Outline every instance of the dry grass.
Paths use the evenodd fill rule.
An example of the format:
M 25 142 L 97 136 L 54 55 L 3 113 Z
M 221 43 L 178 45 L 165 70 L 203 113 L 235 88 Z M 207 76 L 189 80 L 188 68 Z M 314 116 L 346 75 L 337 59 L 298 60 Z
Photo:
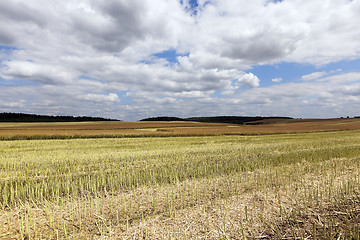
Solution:
M 150 138 L 123 138 L 47 140 L 0 141 L 0 239 L 360 239 L 360 131 L 341 131 L 333 132 L 248 136 L 221 136 Z
M 36 139 L 59 139 L 82 138 L 101 138 L 124 137 L 142 137 L 165 136 L 208 136 L 231 135 L 245 135 L 264 134 L 287 133 L 312 132 L 321 131 L 339 131 L 360 129 L 360 119 L 299 119 L 287 120 L 279 119 L 281 120 L 261 121 L 266 124 L 256 125 L 241 125 L 214 123 L 184 122 L 91 122 L 69 123 L 0 123 L 0 139 L 7 140 Z
M 16 239 L 26 236 L 27 231 L 32 232 L 32 238 L 104 239 L 102 238 L 118 239 L 245 239 L 321 239 L 358 239 L 359 229 L 359 170 L 353 171 L 348 169 L 359 165 L 358 159 L 334 159 L 323 162 L 317 166 L 306 163 L 233 175 L 199 180 L 189 180 L 172 185 L 142 187 L 113 195 L 85 199 L 78 201 L 69 199 L 57 204 L 47 202 L 38 205 L 26 204 L 9 211 L 2 212 L 3 233 Z M 311 171 L 320 171 L 317 178 Z M 22 234 L 15 230 L 23 229 Z M 334 185 L 328 185 L 331 179 Z M 327 177 L 319 177 L 323 174 Z

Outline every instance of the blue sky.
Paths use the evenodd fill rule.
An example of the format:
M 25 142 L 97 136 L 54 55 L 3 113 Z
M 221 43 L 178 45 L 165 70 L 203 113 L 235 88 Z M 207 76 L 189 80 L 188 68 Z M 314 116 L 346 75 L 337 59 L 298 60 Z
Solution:
M 186 0 L 178 1 L 146 0 L 129 2 L 121 0 L 112 0 L 105 2 L 93 2 L 86 0 L 81 2 L 64 1 L 26 0 L 0 2 L 0 111 L 60 115 L 89 115 L 131 120 L 164 115 L 181 117 L 223 115 L 273 115 L 322 118 L 360 115 L 360 45 L 358 38 L 360 31 L 358 27 L 360 6 L 359 1 L 342 0 L 338 1 L 325 0 L 301 1 L 238 0 L 206 1 Z
M 153 54 L 154 57 L 158 58 L 162 58 L 168 61 L 169 63 L 174 64 L 178 63 L 178 61 L 177 57 L 182 56 L 188 56 L 188 52 L 187 54 L 181 54 L 176 51 L 176 49 L 169 49 L 167 50 Z
M 322 66 L 317 66 L 312 64 L 291 62 L 282 62 L 273 64 L 257 65 L 252 66 L 251 69 L 244 71 L 250 73 L 253 73 L 261 79 L 261 86 L 264 87 L 279 83 L 273 81 L 273 79 L 280 78 L 282 79 L 281 82 L 286 82 L 301 81 L 301 77 L 315 72 L 329 72 L 329 75 L 331 75 L 340 72 L 354 72 L 359 71 L 360 65 L 360 59 L 353 60 L 344 60 L 336 62 L 329 63 Z M 167 60 L 170 65 L 179 63 L 177 57 L 182 56 L 188 56 L 188 53 L 184 54 L 177 53 L 176 49 L 170 49 L 157 53 L 153 54 L 154 57 Z M 151 64 L 152 62 L 148 61 L 144 61 L 144 63 Z M 191 2 L 197 2 L 196 0 Z M 330 72 L 334 71 L 332 74 Z
M 264 87 L 275 84 L 279 83 L 272 81 L 273 79 L 280 78 L 282 79 L 281 83 L 287 82 L 302 81 L 302 76 L 310 74 L 316 72 L 327 72 L 336 71 L 332 74 L 338 73 L 337 69 L 343 72 L 350 72 L 355 71 L 356 67 L 360 66 L 360 59 L 350 61 L 348 60 L 341 61 L 334 63 L 328 64 L 324 66 L 318 67 L 313 65 L 290 62 L 286 62 L 277 64 L 267 65 L 262 65 L 254 66 L 250 71 L 260 78 L 262 81 L 262 86 Z

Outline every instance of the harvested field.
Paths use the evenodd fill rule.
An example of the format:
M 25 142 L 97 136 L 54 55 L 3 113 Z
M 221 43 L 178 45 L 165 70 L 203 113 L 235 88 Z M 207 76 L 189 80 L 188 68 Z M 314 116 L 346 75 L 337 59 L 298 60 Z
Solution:
M 209 136 L 155 137 L 79 139 L 64 139 L 0 141 L 0 239 L 297 239 L 360 239 L 360 130 L 335 129 L 336 131 L 260 135 L 252 136 L 221 135 L 223 130 L 249 126 L 231 126 L 219 124 L 219 135 Z M 168 129 L 170 124 L 175 131 L 193 130 L 196 123 L 151 123 L 156 125 L 141 125 L 134 123 L 143 129 Z M 329 126 L 351 126 L 349 120 L 329 120 L 321 129 L 318 121 L 305 123 L 294 122 L 292 126 L 299 126 L 316 127 L 317 131 L 328 131 Z M 214 125 L 200 126 L 205 129 L 216 129 Z M 52 126 L 40 126 L 36 129 L 49 128 L 53 130 Z M 80 124 L 73 129 L 92 125 Z M 109 130 L 114 127 L 113 123 L 108 123 Z M 271 125 L 256 126 L 265 128 Z
M 174 136 L 208 136 L 231 135 L 249 135 L 264 134 L 287 133 L 327 131 L 339 131 L 360 129 L 360 119 L 296 119 L 286 120 L 282 119 L 276 120 L 265 120 L 261 122 L 257 122 L 257 125 L 240 125 L 220 123 L 181 122 L 91 122 L 69 123 L 0 123 L 0 139 L 8 140 L 15 139 L 35 139 L 90 138 L 115 137 L 131 137 Z

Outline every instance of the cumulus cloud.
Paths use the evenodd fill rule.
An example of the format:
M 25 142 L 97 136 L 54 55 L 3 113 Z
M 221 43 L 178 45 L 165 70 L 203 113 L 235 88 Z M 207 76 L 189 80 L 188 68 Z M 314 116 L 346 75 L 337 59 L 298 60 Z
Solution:
M 201 14 L 199 30 L 212 37 L 207 40 L 201 39 L 204 49 L 228 58 L 239 60 L 247 64 L 269 63 L 285 59 L 298 62 L 317 64 L 323 64 L 354 56 L 359 56 L 359 45 L 355 39 L 360 35 L 360 30 L 356 30 L 355 21 L 358 17 L 359 2 L 346 0 L 336 1 L 316 1 L 307 2 L 299 1 L 285 1 L 266 4 L 261 0 L 247 2 L 226 0 L 211 2 Z
M 84 114 L 102 114 L 91 110 L 103 102 L 107 107 L 100 110 L 110 114 L 116 114 L 133 119 L 136 115 L 156 113 L 151 104 L 156 104 L 162 111 L 178 111 L 192 116 L 197 111 L 217 112 L 216 107 L 233 112 L 230 107 L 238 108 L 237 103 L 254 104 L 270 106 L 281 99 L 295 99 L 299 96 L 307 96 L 303 100 L 309 102 L 314 101 L 305 86 L 314 94 L 324 85 L 333 96 L 341 96 L 330 91 L 331 86 L 338 86 L 342 82 L 354 84 L 350 79 L 357 79 L 357 73 L 330 76 L 331 72 L 316 72 L 302 77 L 302 85 L 276 84 L 277 88 L 262 88 L 260 78 L 248 71 L 255 65 L 273 64 L 283 62 L 295 62 L 321 66 L 328 63 L 360 57 L 360 29 L 357 25 L 360 20 L 360 2 L 347 0 L 332 1 L 328 0 L 301 1 L 233 0 L 211 1 L 199 0 L 196 9 L 187 1 L 144 0 L 140 1 L 113 0 L 105 1 L 86 0 L 76 1 L 18 0 L 20 1 L 0 1 L 0 46 L 14 47 L 9 51 L 0 50 L 0 83 L 7 92 L 1 90 L 0 101 L 9 103 L 16 100 L 12 95 L 23 96 L 24 101 L 16 107 L 56 113 L 75 114 L 82 108 Z M 172 50 L 177 61 L 171 62 L 164 58 L 160 58 L 155 54 Z M 281 83 L 281 78 L 273 78 L 273 82 Z M 322 97 L 330 100 L 325 92 Z M 191 100 L 195 107 L 186 103 Z M 123 109 L 129 114 L 124 116 Z M 152 110 L 141 110 L 145 107 Z M 291 91 L 290 87 L 298 88 Z M 315 80 L 323 81 L 317 84 Z
M 14 40 L 15 40 L 15 36 L 13 36 L 13 34 L 9 31 L 6 29 L 1 29 L 0 32 L 0 44 L 5 45 L 9 45 L 13 44 Z
M 117 94 L 113 93 L 109 93 L 108 95 L 104 94 L 89 94 L 82 96 L 80 96 L 80 98 L 88 101 L 101 102 L 99 103 L 110 102 L 118 102 L 120 101 Z
M 16 61 L 11 61 L 3 63 L 4 67 L 0 73 L 0 77 L 6 80 L 29 80 L 49 84 L 63 84 L 70 81 L 74 79 L 74 75 L 66 69 L 60 66 L 56 66 L 47 64 L 37 64 L 32 62 L 26 61 L 18 61 L 14 60 Z
M 75 36 L 83 43 L 91 46 L 97 50 L 108 52 L 121 52 L 124 48 L 128 46 L 130 42 L 144 37 L 146 33 L 146 28 L 141 21 L 141 17 L 145 12 L 145 7 L 138 1 L 117 1 L 113 0 L 105 2 L 106 4 L 96 1 L 90 1 L 90 5 L 78 6 L 77 9 L 71 12 L 71 27 L 76 28 Z
M 244 85 L 248 87 L 258 87 L 260 82 L 259 78 L 252 73 L 247 73 L 249 74 L 245 74 L 238 79 L 237 84 L 240 85 Z

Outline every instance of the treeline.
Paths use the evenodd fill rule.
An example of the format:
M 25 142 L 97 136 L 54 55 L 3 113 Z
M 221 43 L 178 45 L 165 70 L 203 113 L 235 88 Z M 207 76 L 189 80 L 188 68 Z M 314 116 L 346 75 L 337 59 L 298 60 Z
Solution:
M 116 119 L 111 119 L 98 117 L 78 116 L 77 117 L 71 116 L 55 116 L 39 115 L 35 114 L 13 113 L 9 113 L 3 112 L 5 113 L 0 113 L 0 122 L 72 122 L 93 121 L 120 121 Z
M 222 123 L 239 124 L 243 124 L 247 123 L 254 122 L 254 124 L 263 124 L 260 122 L 255 122 L 258 121 L 269 119 L 293 119 L 289 117 L 267 117 L 257 116 L 253 117 L 249 116 L 226 116 L 204 117 L 198 117 L 182 118 L 174 117 L 160 116 L 162 117 L 158 117 L 146 118 L 139 121 L 192 121 L 199 122 L 218 123 Z
M 161 117 L 155 117 L 147 118 L 139 120 L 140 121 L 189 121 L 189 120 L 181 118 L 175 117 L 159 116 Z

